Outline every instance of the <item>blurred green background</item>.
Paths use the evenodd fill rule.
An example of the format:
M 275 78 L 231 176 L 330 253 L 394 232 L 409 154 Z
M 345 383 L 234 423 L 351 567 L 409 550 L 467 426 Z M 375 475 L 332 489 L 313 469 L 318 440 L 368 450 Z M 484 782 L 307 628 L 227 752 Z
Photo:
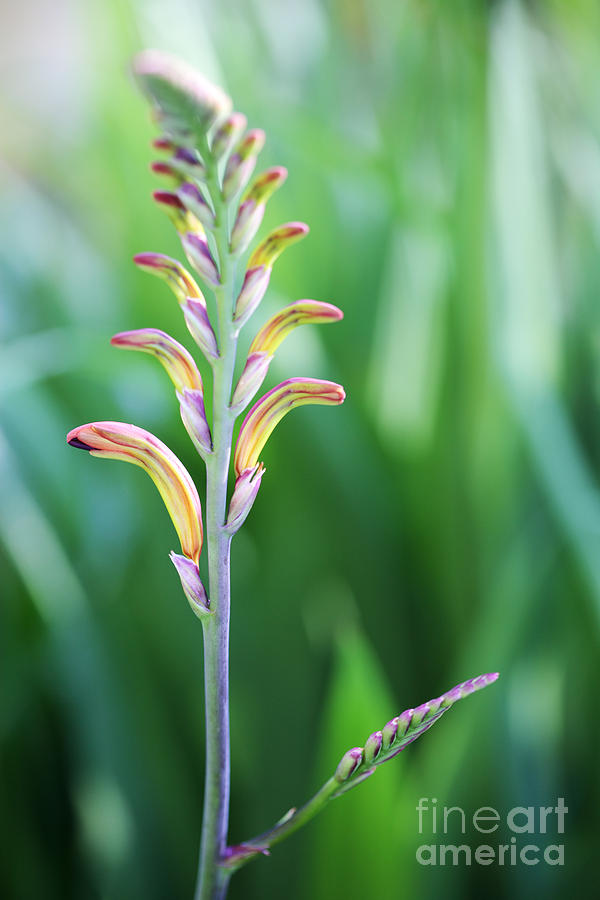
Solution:
M 346 310 L 343 324 L 298 331 L 281 347 L 266 384 L 303 374 L 341 381 L 349 396 L 341 409 L 304 408 L 282 423 L 263 454 L 268 471 L 248 523 L 233 543 L 231 840 L 251 837 L 310 796 L 345 751 L 397 713 L 483 671 L 501 670 L 500 682 L 452 711 L 433 731 L 299 834 L 241 872 L 232 882 L 231 898 L 474 898 L 596 896 L 594 848 L 599 834 L 597 685 L 600 629 L 600 455 L 598 349 L 600 262 L 600 7 L 592 0 L 519 3 L 514 0 L 168 0 L 25 0 L 3 6 L 0 39 L 0 591 L 0 896 L 9 900 L 159 900 L 192 897 L 203 785 L 202 639 L 166 554 L 178 541 L 153 485 L 131 467 L 98 462 L 65 447 L 66 430 L 94 419 L 130 420 L 159 434 L 185 462 L 203 490 L 203 468 L 186 439 L 168 381 L 154 360 L 109 348 L 116 330 L 160 326 L 191 345 L 168 288 L 134 268 L 130 256 L 145 249 L 182 256 L 173 229 L 153 204 L 149 113 L 128 76 L 128 60 L 140 47 L 157 46 L 180 54 L 222 85 L 268 140 L 260 163 L 287 165 L 290 180 L 270 203 L 263 230 L 293 218 L 308 221 L 312 234 L 277 263 L 270 291 L 245 338 L 278 306 L 303 296 L 332 301 Z M 561 795 L 566 801 L 565 866 L 421 867 L 414 858 L 418 845 L 447 839 L 418 834 L 416 807 L 421 796 L 466 809 L 553 805 Z M 504 824 L 494 836 L 450 832 L 451 843 L 508 843 L 511 833 Z M 558 839 L 551 833 L 530 838 L 542 847 Z

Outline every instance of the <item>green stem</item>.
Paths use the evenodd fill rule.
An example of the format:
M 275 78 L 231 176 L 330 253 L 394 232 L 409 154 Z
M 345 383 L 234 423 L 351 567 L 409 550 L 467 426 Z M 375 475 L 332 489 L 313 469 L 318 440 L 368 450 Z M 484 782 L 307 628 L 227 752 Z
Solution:
M 261 853 L 287 837 L 299 829 L 320 812 L 340 789 L 340 782 L 332 776 L 306 804 L 300 808 L 292 811 L 273 827 L 254 838 L 230 849 L 227 859 L 227 867 L 234 871 L 252 859 L 257 853 Z
M 213 419 L 212 424 L 213 452 L 207 459 L 206 529 L 209 575 L 209 593 L 212 615 L 204 622 L 204 651 L 206 730 L 206 762 L 203 822 L 195 900 L 222 900 L 226 895 L 230 874 L 219 865 L 227 844 L 230 784 L 229 696 L 228 673 L 230 598 L 230 536 L 224 531 L 227 503 L 227 488 L 234 419 L 229 408 L 236 353 L 237 339 L 232 327 L 235 274 L 234 262 L 229 252 L 228 215 L 227 205 L 222 198 L 216 166 L 207 152 L 207 181 L 215 209 L 216 219 L 214 234 L 221 275 L 221 286 L 215 290 L 218 319 L 218 339 L 220 356 L 213 364 Z

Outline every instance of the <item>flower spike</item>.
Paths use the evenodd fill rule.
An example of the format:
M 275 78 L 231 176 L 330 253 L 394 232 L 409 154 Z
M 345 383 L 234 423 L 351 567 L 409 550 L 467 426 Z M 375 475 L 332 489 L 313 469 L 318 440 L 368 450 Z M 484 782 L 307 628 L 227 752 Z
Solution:
M 196 488 L 187 470 L 169 448 L 152 434 L 136 426 L 119 422 L 103 421 L 79 426 L 68 433 L 67 441 L 71 446 L 89 451 L 91 455 L 130 462 L 144 469 L 154 482 L 170 515 L 179 537 L 183 553 L 197 564 L 203 541 L 203 532 L 201 506 Z
M 111 344 L 116 347 L 133 350 L 139 350 L 153 355 L 161 362 L 177 391 L 188 389 L 203 392 L 203 386 L 201 376 L 193 359 L 185 347 L 163 331 L 156 329 L 148 328 L 118 333 L 112 337 Z
M 293 378 L 281 383 L 259 399 L 247 415 L 241 427 L 235 450 L 234 465 L 237 477 L 246 469 L 253 468 L 258 462 L 258 457 L 270 435 L 281 419 L 294 407 L 308 404 L 325 405 L 340 405 L 345 398 L 345 392 L 339 384 L 323 380 L 304 378 Z

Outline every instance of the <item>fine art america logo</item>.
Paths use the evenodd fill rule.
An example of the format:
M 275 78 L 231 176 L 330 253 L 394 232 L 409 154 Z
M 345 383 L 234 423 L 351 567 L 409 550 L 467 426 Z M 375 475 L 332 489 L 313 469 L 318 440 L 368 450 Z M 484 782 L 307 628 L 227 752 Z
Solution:
M 492 807 L 481 807 L 471 813 L 458 806 L 438 807 L 436 798 L 420 798 L 417 808 L 419 834 L 434 835 L 438 840 L 450 830 L 454 832 L 458 828 L 462 835 L 470 834 L 465 843 L 451 844 L 438 842 L 421 844 L 416 851 L 416 859 L 423 866 L 493 865 L 514 866 L 521 864 L 531 866 L 542 863 L 552 866 L 564 866 L 564 843 L 554 843 L 565 830 L 565 816 L 568 811 L 563 798 L 558 798 L 555 806 L 527 807 L 517 806 L 502 814 Z M 492 843 L 480 843 L 479 835 L 493 835 Z

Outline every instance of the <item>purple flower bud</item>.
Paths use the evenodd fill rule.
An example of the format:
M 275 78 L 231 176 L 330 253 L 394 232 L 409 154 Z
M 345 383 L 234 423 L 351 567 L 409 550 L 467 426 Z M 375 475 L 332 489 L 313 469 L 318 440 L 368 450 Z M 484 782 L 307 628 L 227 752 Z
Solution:
M 195 447 L 203 458 L 212 451 L 212 437 L 206 417 L 203 393 L 198 390 L 184 389 L 176 393 L 180 403 L 181 419 Z
M 237 478 L 234 491 L 231 499 L 225 529 L 231 535 L 235 534 L 241 527 L 245 521 L 252 507 L 260 486 L 265 469 L 261 463 L 253 468 L 247 469 Z
M 170 557 L 179 575 L 184 592 L 193 611 L 200 619 L 204 619 L 208 615 L 210 615 L 210 606 L 205 589 L 200 578 L 198 568 L 194 561 L 185 556 L 171 552 Z
M 258 352 L 249 355 L 244 369 L 237 384 L 232 397 L 230 408 L 234 415 L 238 415 L 253 398 L 263 382 L 273 357 L 269 353 Z
M 198 187 L 194 184 L 190 182 L 184 182 L 177 191 L 177 195 L 187 210 L 191 213 L 208 229 L 213 229 L 215 222 L 215 216 Z
M 219 354 L 216 337 L 208 316 L 206 305 L 202 300 L 191 298 L 187 298 L 181 305 L 184 315 L 187 327 L 194 340 L 203 352 L 207 358 L 218 358 Z
M 247 121 L 245 116 L 238 112 L 232 112 L 217 130 L 212 141 L 211 149 L 214 157 L 220 159 L 228 155 L 234 145 L 238 140 L 246 127 Z
M 378 731 L 370 735 L 367 739 L 364 749 L 364 760 L 367 765 L 371 764 L 377 757 L 381 751 L 382 743 L 382 732 Z
M 385 725 L 382 731 L 382 739 L 383 749 L 387 750 L 395 740 L 398 727 L 398 717 L 395 717 Z
M 231 235 L 230 248 L 232 253 L 241 254 L 246 250 L 256 233 L 264 217 L 265 207 L 265 203 L 258 203 L 252 199 L 247 199 L 240 206 Z
M 396 739 L 397 740 L 405 735 L 412 721 L 413 709 L 409 709 L 404 711 L 401 715 L 397 717 L 398 721 Z
M 337 781 L 342 783 L 348 780 L 360 765 L 363 759 L 363 752 L 362 748 L 355 747 L 347 751 L 342 758 L 339 763 L 334 776 Z
M 259 129 L 253 129 L 247 133 L 228 160 L 223 181 L 223 196 L 227 200 L 234 196 L 246 186 L 256 165 L 258 155 L 264 145 L 265 133 Z
M 210 284 L 214 286 L 219 286 L 220 282 L 220 278 L 218 270 L 207 243 L 203 238 L 194 233 L 189 232 L 182 235 L 182 243 L 187 257 L 189 261 L 199 274 Z
M 265 293 L 269 283 L 272 269 L 268 266 L 261 265 L 253 268 L 250 268 L 246 271 L 244 281 L 239 295 L 236 302 L 234 318 L 235 323 L 241 327 L 250 317 L 260 303 Z

